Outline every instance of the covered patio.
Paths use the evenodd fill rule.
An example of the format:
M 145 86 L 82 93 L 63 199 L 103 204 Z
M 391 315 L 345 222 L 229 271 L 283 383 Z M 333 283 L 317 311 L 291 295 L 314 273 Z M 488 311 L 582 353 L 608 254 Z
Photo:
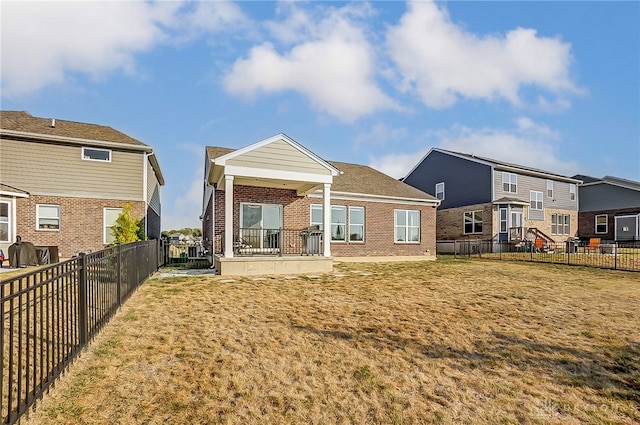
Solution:
M 333 177 L 339 175 L 340 171 L 285 135 L 280 134 L 238 150 L 208 147 L 207 151 L 205 201 L 211 199 L 211 234 L 214 266 L 222 274 L 271 274 L 331 271 L 333 265 L 330 243 L 323 243 L 331 240 L 331 188 Z M 309 227 L 309 212 L 285 213 L 284 209 L 312 192 L 321 192 L 322 210 L 316 226 Z

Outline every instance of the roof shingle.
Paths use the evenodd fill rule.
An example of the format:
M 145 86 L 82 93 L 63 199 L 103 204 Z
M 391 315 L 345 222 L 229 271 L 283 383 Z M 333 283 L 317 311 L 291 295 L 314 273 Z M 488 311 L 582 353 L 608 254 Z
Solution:
M 436 198 L 424 192 L 372 168 L 367 166 L 341 162 L 327 161 L 330 164 L 342 172 L 342 174 L 334 177 L 331 191 L 336 192 L 371 195 L 384 197 L 423 200 L 430 200 L 437 201 Z M 208 146 L 206 149 L 208 158 L 214 159 L 234 151 L 234 149 Z
M 35 117 L 24 111 L 0 111 L 0 129 L 7 130 L 61 137 L 90 140 L 112 142 L 130 145 L 143 146 L 147 145 L 127 135 L 107 126 L 55 119 L 55 126 L 52 126 L 52 119 L 46 118 Z

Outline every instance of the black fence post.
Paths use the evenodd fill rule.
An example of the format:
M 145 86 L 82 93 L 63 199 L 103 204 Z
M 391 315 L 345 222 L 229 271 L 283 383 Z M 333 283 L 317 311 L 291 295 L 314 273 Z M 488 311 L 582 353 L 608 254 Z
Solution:
M 502 242 L 500 241 L 498 242 L 499 248 L 499 259 L 502 260 Z
M 119 308 L 121 306 L 122 298 L 122 290 L 121 292 L 122 280 L 121 274 L 122 254 L 121 245 L 122 244 L 118 243 L 117 248 L 117 300 Z
M 80 346 L 84 346 L 88 341 L 88 316 L 87 312 L 88 308 L 87 279 L 87 268 L 86 253 L 80 252 L 78 260 L 78 307 L 79 321 L 78 326 Z
M 614 248 L 613 246 L 614 252 L 613 250 L 614 258 L 614 270 L 617 270 L 617 255 L 619 247 L 619 243 L 617 242 L 618 241 L 614 242 Z

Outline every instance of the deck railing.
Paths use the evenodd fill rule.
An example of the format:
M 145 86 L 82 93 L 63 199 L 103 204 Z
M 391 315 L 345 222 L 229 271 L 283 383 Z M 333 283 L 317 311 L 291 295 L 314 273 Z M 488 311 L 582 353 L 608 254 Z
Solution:
M 278 256 L 289 255 L 322 255 L 323 249 L 322 232 L 314 228 L 297 229 L 253 228 L 240 228 L 234 230 L 233 245 L 233 252 L 234 256 L 245 256 L 268 255 Z M 224 231 L 215 239 L 215 253 L 219 255 L 224 254 Z
M 2 374 L 0 378 L 1 424 L 14 424 L 30 408 L 114 314 L 135 289 L 162 265 L 163 258 L 157 241 L 143 241 L 129 244 L 114 246 L 98 252 L 80 255 L 71 259 L 8 278 L 0 281 L 0 316 L 2 320 L 2 332 L 0 336 Z

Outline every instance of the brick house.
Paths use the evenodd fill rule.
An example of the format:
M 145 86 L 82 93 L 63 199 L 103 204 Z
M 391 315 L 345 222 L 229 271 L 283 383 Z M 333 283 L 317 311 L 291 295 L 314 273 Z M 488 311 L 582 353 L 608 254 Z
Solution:
M 295 272 L 309 270 L 331 270 L 333 257 L 358 256 L 429 256 L 435 259 L 435 212 L 439 201 L 427 194 L 366 166 L 325 161 L 284 134 L 279 134 L 238 150 L 207 146 L 205 158 L 205 186 L 203 204 L 203 239 L 205 248 L 214 254 L 216 267 L 222 274 Z
M 103 249 L 113 238 L 110 228 L 126 203 L 131 203 L 133 213 L 144 221 L 146 235 L 150 238 L 160 238 L 160 187 L 165 184 L 157 159 L 152 148 L 110 127 L 70 121 L 34 117 L 26 112 L 0 111 L 0 247 L 5 253 L 17 236 L 37 246 L 54 247 L 60 258 L 68 258 L 82 251 L 88 252 Z
M 576 175 L 574 178 L 584 181 L 578 186 L 579 198 L 579 226 L 578 235 L 583 239 L 599 238 L 603 241 L 635 241 L 640 240 L 640 182 L 633 181 L 610 176 L 606 176 L 600 179 L 584 175 Z
M 433 195 L 442 201 L 437 213 L 437 240 L 452 240 L 470 238 L 516 243 L 526 240 L 541 240 L 548 244 L 562 242 L 578 233 L 578 198 L 577 185 L 580 180 L 541 170 L 468 154 L 432 148 L 402 181 L 408 184 Z

